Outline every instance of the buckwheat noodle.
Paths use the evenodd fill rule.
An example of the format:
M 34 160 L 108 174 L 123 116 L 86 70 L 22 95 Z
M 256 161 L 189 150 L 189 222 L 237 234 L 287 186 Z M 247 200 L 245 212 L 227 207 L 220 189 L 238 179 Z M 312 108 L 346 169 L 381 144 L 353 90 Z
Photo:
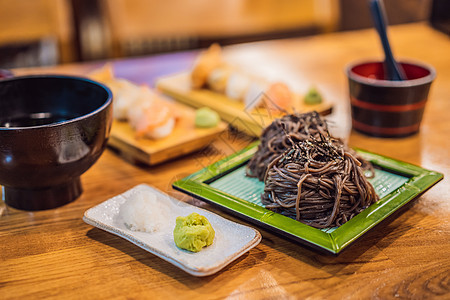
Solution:
M 311 138 L 309 137 L 319 138 L 320 134 L 325 135 L 327 134 L 328 130 L 327 124 L 323 121 L 317 112 L 310 112 L 312 113 L 298 114 L 292 114 L 286 115 L 279 119 L 277 119 L 268 126 L 263 132 L 260 139 L 260 144 L 256 153 L 248 163 L 247 175 L 251 177 L 257 177 L 261 182 L 264 178 L 267 167 L 276 157 L 292 146 L 292 142 L 296 142 Z
M 378 199 L 373 187 L 366 179 L 364 172 L 371 169 L 371 164 L 358 157 L 354 151 L 346 146 L 341 140 L 333 138 L 329 134 L 326 122 L 322 120 L 318 114 L 314 113 L 288 115 L 275 121 L 263 132 L 260 145 L 257 152 L 248 165 L 247 172 L 249 176 L 257 177 L 265 182 L 265 188 L 261 198 L 266 208 L 293 218 L 308 225 L 318 228 L 328 228 L 342 225 Z

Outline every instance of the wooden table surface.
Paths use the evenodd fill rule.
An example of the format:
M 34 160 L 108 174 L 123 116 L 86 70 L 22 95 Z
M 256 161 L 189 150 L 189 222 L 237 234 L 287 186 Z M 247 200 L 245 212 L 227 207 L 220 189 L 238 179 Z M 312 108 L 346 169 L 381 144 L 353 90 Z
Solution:
M 247 145 L 249 140 L 244 136 L 227 134 L 225 139 L 216 140 L 209 148 L 154 167 L 132 164 L 108 148 L 97 163 L 82 176 L 84 192 L 79 199 L 60 208 L 36 212 L 20 211 L 0 204 L 0 299 L 69 298 L 152 298 L 232 298 L 259 298 L 360 299 L 375 298 L 450 299 L 450 287 L 450 151 L 450 41 L 449 37 L 422 23 L 391 27 L 390 34 L 395 56 L 423 61 L 434 66 L 438 73 L 432 87 L 420 133 L 404 139 L 381 139 L 368 137 L 351 131 L 345 66 L 355 60 L 383 57 L 375 31 L 366 30 L 294 39 L 245 44 L 226 48 L 227 58 L 263 74 L 288 81 L 301 93 L 313 84 L 336 105 L 330 119 L 333 123 L 333 133 L 348 140 L 349 144 L 443 173 L 446 178 L 409 204 L 405 210 L 380 224 L 337 257 L 320 254 L 259 228 L 263 238 L 261 243 L 217 274 L 202 278 L 193 277 L 174 266 L 118 237 L 83 223 L 82 216 L 86 210 L 141 183 L 149 184 L 178 198 L 211 210 L 229 219 L 244 223 L 199 201 L 172 190 L 171 183 Z M 152 85 L 157 76 L 185 69 L 191 65 L 196 52 L 174 54 L 113 61 L 117 76 Z M 16 74 L 45 73 L 84 74 L 100 66 L 102 61 L 87 64 L 67 65 L 47 69 L 17 70 Z

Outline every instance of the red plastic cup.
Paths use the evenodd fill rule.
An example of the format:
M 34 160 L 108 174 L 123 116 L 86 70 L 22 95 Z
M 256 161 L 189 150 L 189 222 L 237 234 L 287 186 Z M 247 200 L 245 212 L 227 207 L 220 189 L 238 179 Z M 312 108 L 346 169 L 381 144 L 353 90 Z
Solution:
M 352 123 L 352 127 L 357 131 L 371 136 L 382 137 L 405 137 L 416 133 L 419 131 L 431 84 L 436 76 L 434 68 L 428 65 L 412 62 L 402 62 L 401 65 L 408 80 L 398 81 L 385 80 L 384 62 L 374 61 L 370 62 L 357 63 L 350 66 L 346 70 L 349 82 L 349 89 L 351 105 Z

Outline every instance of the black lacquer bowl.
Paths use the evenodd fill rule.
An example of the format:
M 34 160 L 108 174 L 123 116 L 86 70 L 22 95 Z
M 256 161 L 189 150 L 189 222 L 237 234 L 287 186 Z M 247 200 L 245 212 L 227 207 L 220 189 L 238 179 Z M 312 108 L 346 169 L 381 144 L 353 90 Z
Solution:
M 3 200 L 11 207 L 26 210 L 40 210 L 58 207 L 74 200 L 82 194 L 80 176 L 94 164 L 104 151 L 109 135 L 112 122 L 112 95 L 109 89 L 99 83 L 86 79 L 69 76 L 51 75 L 37 75 L 17 77 L 0 80 L 0 183 L 3 187 Z

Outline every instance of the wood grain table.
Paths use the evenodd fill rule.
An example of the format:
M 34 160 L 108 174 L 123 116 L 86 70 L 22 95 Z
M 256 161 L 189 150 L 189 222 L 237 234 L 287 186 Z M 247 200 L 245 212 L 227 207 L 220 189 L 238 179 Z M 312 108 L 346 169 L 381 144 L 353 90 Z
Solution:
M 336 105 L 331 119 L 334 134 L 346 139 L 350 145 L 385 155 L 443 173 L 445 178 L 402 210 L 376 227 L 337 257 L 320 254 L 259 228 L 264 238 L 260 244 L 216 274 L 202 278 L 193 277 L 174 266 L 118 237 L 83 223 L 82 216 L 86 210 L 141 183 L 149 184 L 182 200 L 211 210 L 229 219 L 245 223 L 200 201 L 174 191 L 171 187 L 172 182 L 246 146 L 250 140 L 242 134 L 227 133 L 204 150 L 152 167 L 131 163 L 110 149 L 106 150 L 97 163 L 81 177 L 85 193 L 76 201 L 56 209 L 34 212 L 20 211 L 0 204 L 0 299 L 70 298 L 83 299 L 115 298 L 124 299 L 181 299 L 185 298 L 276 299 L 306 298 L 311 299 L 385 299 L 389 298 L 414 299 L 450 299 L 450 291 L 450 124 L 450 38 L 423 23 L 393 26 L 390 31 L 394 52 L 397 57 L 419 60 L 433 65 L 437 72 L 419 134 L 404 139 L 382 139 L 368 137 L 351 131 L 347 84 L 344 69 L 351 61 L 383 57 L 375 31 L 367 30 L 321 35 L 304 38 L 261 42 L 234 46 L 224 49 L 228 59 L 262 74 L 288 81 L 301 92 L 314 85 Z M 196 51 L 113 61 L 117 76 L 152 85 L 158 76 L 186 69 L 192 64 Z M 86 74 L 105 62 L 95 62 L 29 70 L 15 70 L 16 74 L 43 73 Z

